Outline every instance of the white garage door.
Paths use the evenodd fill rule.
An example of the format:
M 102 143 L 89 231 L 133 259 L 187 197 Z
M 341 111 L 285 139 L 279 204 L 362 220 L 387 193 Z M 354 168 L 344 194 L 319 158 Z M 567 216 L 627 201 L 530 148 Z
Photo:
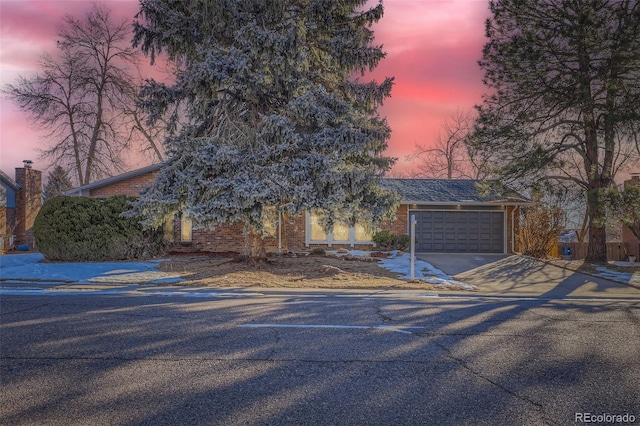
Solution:
M 415 214 L 417 222 L 416 227 L 416 251 L 444 253 L 503 253 L 505 237 L 504 222 L 504 212 L 490 211 L 410 211 L 410 215 Z

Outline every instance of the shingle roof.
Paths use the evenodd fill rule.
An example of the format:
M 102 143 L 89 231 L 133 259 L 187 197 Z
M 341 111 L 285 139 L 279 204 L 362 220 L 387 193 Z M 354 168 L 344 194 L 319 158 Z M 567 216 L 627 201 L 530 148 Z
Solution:
M 465 179 L 402 179 L 388 178 L 381 181 L 383 187 L 397 191 L 401 198 L 403 203 L 420 204 L 462 204 L 469 203 L 473 204 L 486 203 L 494 204 L 498 203 L 509 204 L 528 202 L 526 198 L 511 190 L 506 190 L 502 193 L 486 193 L 480 189 L 478 185 L 482 181 Z
M 16 190 L 20 189 L 20 185 L 12 179 L 4 172 L 0 169 L 0 179 L 4 181 L 15 190 Z
M 104 179 L 72 189 L 63 193 L 66 195 L 74 196 L 81 195 L 86 191 L 101 187 L 127 179 L 138 176 L 158 170 L 165 164 L 163 163 L 156 163 L 151 165 Z

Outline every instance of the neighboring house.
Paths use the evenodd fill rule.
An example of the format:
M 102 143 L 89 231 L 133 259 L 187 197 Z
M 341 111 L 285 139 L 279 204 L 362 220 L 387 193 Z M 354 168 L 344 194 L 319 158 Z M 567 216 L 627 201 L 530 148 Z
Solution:
M 629 256 L 633 256 L 637 259 L 640 259 L 640 242 L 634 235 L 629 228 L 623 225 L 622 230 L 622 239 L 626 246 L 627 252 Z M 640 184 L 640 174 L 632 173 L 632 178 L 624 183 L 625 185 L 634 184 Z
M 11 179 L 5 172 L 0 171 L 0 248 L 6 250 L 18 245 L 26 245 L 30 248 L 34 248 L 33 224 L 42 204 L 42 176 L 41 172 L 32 168 L 31 160 L 24 160 L 24 167 L 15 169 L 15 180 Z
M 425 252 L 469 253 L 511 253 L 517 250 L 517 209 L 529 201 L 513 192 L 503 195 L 484 195 L 477 187 L 478 181 L 468 180 L 407 179 L 382 179 L 383 186 L 397 191 L 402 199 L 395 220 L 379 225 L 378 229 L 397 234 L 408 234 L 410 217 L 415 214 L 416 220 L 417 250 Z M 311 212 L 294 217 L 283 216 L 274 219 L 270 237 L 266 238 L 267 251 L 302 251 L 316 247 L 374 249 L 370 230 L 358 224 L 354 227 L 339 224 L 327 235 L 319 224 L 319 218 Z M 185 214 L 168 220 L 165 225 L 165 236 L 172 244 L 175 251 L 187 251 L 241 252 L 245 243 L 241 225 L 223 225 L 213 228 L 194 228 Z M 135 196 L 143 189 L 151 184 L 162 164 L 160 163 L 79 187 L 65 193 L 72 196 L 105 197 L 117 195 Z

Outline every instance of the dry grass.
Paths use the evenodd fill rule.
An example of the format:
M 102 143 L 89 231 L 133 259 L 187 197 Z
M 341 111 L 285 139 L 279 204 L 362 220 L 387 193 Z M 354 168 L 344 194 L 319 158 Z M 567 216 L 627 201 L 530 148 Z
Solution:
M 160 270 L 180 273 L 184 280 L 180 285 L 195 286 L 239 287 L 339 288 L 350 289 L 372 288 L 377 289 L 409 289 L 442 290 L 443 287 L 421 282 L 410 282 L 399 279 L 397 274 L 380 267 L 377 262 L 320 256 L 280 257 L 273 257 L 264 262 L 254 264 L 238 261 L 232 258 L 222 258 L 199 256 L 175 256 L 161 263 Z

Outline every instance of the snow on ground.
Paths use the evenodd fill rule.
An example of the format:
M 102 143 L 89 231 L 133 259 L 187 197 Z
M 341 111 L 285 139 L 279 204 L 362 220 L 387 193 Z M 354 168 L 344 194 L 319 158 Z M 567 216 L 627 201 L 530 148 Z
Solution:
M 414 279 L 441 286 L 461 287 L 468 290 L 473 290 L 474 286 L 454 280 L 452 277 L 437 269 L 427 262 L 416 260 L 414 267 Z M 381 259 L 380 266 L 392 272 L 400 274 L 400 279 L 411 279 L 410 272 L 410 253 L 404 253 L 398 257 L 399 251 L 395 250 L 390 253 L 390 257 Z M 370 253 L 365 251 L 353 250 L 349 250 L 341 255 L 350 255 L 358 257 L 369 257 Z M 336 251 L 329 251 L 339 257 L 341 254 Z
M 96 262 L 74 263 L 59 263 L 43 262 L 44 256 L 39 253 L 29 253 L 27 254 L 18 254 L 0 255 L 0 277 L 4 280 L 18 279 L 51 282 L 107 283 L 137 283 L 146 282 L 159 283 L 174 282 L 180 280 L 177 276 L 156 270 L 160 260 L 132 262 Z
M 450 286 L 461 287 L 468 290 L 472 290 L 475 288 L 468 284 L 454 280 L 452 277 L 437 269 L 430 264 L 420 260 L 416 260 L 414 266 L 414 278 L 432 284 L 442 286 Z M 410 279 L 410 253 L 405 253 L 401 256 L 397 256 L 396 252 L 391 257 L 384 259 L 380 262 L 380 266 L 391 271 L 401 274 L 400 279 Z
M 595 266 L 598 273 L 593 275 L 600 277 L 611 280 L 617 282 L 625 283 L 630 284 L 637 287 L 640 286 L 640 273 L 636 272 L 625 272 L 615 271 L 602 266 Z M 633 263 L 621 261 L 611 262 L 611 264 L 622 267 L 640 267 L 640 262 L 635 262 Z

